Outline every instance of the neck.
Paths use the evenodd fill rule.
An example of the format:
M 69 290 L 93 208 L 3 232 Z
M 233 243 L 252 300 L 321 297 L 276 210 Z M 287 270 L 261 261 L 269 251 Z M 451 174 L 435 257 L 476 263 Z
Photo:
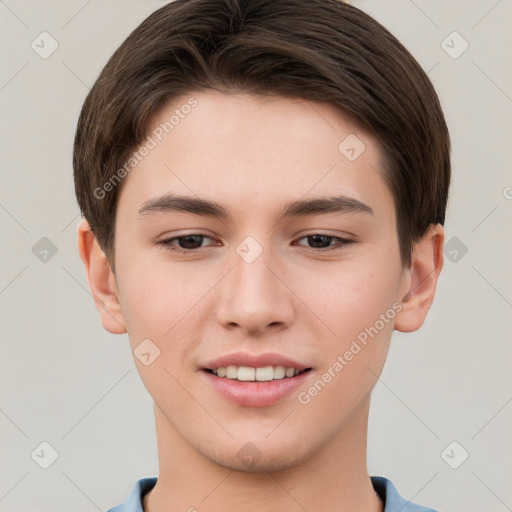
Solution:
M 227 507 L 242 512 L 251 512 L 257 504 L 259 512 L 287 512 L 323 510 L 374 512 L 383 512 L 382 502 L 374 490 L 366 467 L 366 449 L 369 400 L 361 408 L 349 424 L 311 457 L 292 467 L 275 471 L 259 472 L 245 472 L 218 465 L 197 451 L 184 440 L 169 422 L 158 407 L 154 405 L 159 464 L 159 474 L 157 484 L 144 498 L 144 512 L 161 512 L 194 511 L 224 512 Z

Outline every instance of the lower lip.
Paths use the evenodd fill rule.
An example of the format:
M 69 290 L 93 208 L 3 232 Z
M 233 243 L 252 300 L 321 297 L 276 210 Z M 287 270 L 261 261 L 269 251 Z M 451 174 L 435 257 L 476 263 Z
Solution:
M 223 377 L 219 377 L 201 369 L 201 372 L 211 386 L 222 395 L 238 405 L 252 407 L 264 407 L 272 405 L 287 397 L 308 379 L 313 370 L 310 370 L 293 377 L 287 377 L 270 381 L 240 381 Z

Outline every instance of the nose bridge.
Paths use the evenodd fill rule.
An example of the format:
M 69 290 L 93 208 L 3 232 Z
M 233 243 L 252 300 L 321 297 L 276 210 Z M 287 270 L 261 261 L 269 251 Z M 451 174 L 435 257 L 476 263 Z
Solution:
M 237 246 L 230 265 L 233 269 L 229 276 L 218 310 L 219 320 L 224 325 L 237 325 L 248 331 L 256 331 L 264 329 L 269 325 L 288 324 L 291 320 L 293 309 L 290 294 L 274 273 L 279 266 L 272 250 L 267 244 L 253 237 L 247 237 Z
M 267 244 L 266 249 L 255 247 L 254 242 L 249 240 L 241 243 L 237 249 L 237 256 L 233 258 L 234 262 L 233 282 L 236 295 L 243 296 L 248 293 L 257 296 L 261 294 L 263 296 L 270 294 L 275 285 L 275 278 L 269 270 L 273 265 L 272 261 L 273 259 L 272 253 Z

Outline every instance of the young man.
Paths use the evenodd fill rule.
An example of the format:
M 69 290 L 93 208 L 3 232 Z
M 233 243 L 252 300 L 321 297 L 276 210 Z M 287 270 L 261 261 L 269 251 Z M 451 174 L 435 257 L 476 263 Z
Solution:
M 141 379 L 153 399 L 159 458 L 159 476 L 139 480 L 127 500 L 111 511 L 251 511 L 315 511 L 406 512 L 431 510 L 403 500 L 390 480 L 367 474 L 366 444 L 370 394 L 383 367 L 393 330 L 411 332 L 421 327 L 431 305 L 442 264 L 443 228 L 450 179 L 449 138 L 439 101 L 428 78 L 406 49 L 380 24 L 356 8 L 335 0 L 176 0 L 153 13 L 126 40 L 109 61 L 86 99 L 78 124 L 74 152 L 75 189 L 84 218 L 78 229 L 79 250 L 104 328 L 128 336 Z

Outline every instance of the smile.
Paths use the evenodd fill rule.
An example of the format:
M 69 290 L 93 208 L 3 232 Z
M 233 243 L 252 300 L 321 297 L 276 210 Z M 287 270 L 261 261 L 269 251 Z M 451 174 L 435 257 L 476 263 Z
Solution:
M 294 377 L 312 369 L 310 367 L 303 370 L 296 369 L 291 367 L 285 368 L 287 367 L 279 365 L 273 366 L 255 367 L 228 365 L 230 366 L 211 369 L 206 369 L 206 371 L 218 377 L 247 382 L 254 381 L 262 382 Z
M 207 387 L 228 401 L 243 407 L 268 407 L 276 404 L 294 395 L 299 389 L 307 386 L 309 381 L 315 376 L 312 368 L 297 370 L 292 367 L 275 366 L 257 367 L 241 367 L 230 365 L 226 367 L 219 367 L 215 369 L 203 369 L 200 373 Z M 223 377 L 218 375 L 219 371 L 228 374 Z M 269 376 L 272 369 L 272 378 Z

